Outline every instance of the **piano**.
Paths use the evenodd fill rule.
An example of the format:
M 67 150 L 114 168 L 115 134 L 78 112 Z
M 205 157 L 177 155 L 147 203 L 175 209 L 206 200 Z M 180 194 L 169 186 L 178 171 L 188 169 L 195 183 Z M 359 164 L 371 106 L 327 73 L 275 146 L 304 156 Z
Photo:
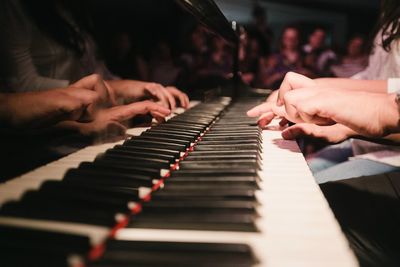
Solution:
M 71 266 L 75 267 L 180 266 L 330 266 L 352 267 L 359 264 L 311 173 L 295 141 L 282 140 L 277 122 L 264 131 L 259 128 L 255 119 L 246 117 L 245 111 L 263 100 L 255 97 L 218 97 L 206 102 L 192 101 L 189 110 L 178 109 L 163 123 L 147 127 L 133 128 L 128 131 L 130 137 L 120 142 L 89 146 L 79 151 L 0 185 L 0 266 Z M 218 32 L 229 32 L 216 21 L 229 24 L 211 0 L 195 1 L 185 0 L 180 3 L 197 15 L 207 9 L 219 19 L 205 23 Z M 220 34 L 228 39 L 235 35 Z

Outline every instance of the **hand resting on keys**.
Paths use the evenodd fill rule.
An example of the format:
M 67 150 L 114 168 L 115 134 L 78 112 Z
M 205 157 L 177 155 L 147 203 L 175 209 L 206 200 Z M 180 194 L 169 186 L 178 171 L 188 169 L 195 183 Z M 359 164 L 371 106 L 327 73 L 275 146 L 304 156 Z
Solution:
M 297 124 L 282 131 L 282 136 L 287 139 L 292 139 L 304 136 L 310 136 L 324 139 L 330 142 L 339 142 L 356 135 L 363 135 L 371 137 L 380 137 L 386 135 L 386 132 L 393 132 L 393 122 L 385 122 L 381 119 L 377 119 L 373 122 L 368 118 L 363 110 L 379 117 L 380 110 L 390 112 L 385 106 L 381 106 L 385 101 L 391 104 L 392 108 L 395 104 L 393 97 L 383 92 L 387 86 L 387 81 L 356 81 L 349 79 L 326 78 L 313 80 L 299 74 L 293 73 L 288 73 L 285 78 L 279 90 L 274 92 L 266 102 L 254 108 L 248 112 L 248 116 L 260 116 L 259 123 L 261 127 L 266 127 L 277 115 L 283 118 L 281 125 L 286 124 L 287 119 Z M 381 107 L 374 109 L 375 104 Z M 347 89 L 339 89 L 339 85 Z M 371 99 L 376 95 L 375 102 Z M 345 101 L 348 106 L 344 107 Z M 327 87 L 335 85 L 335 87 Z M 276 102 L 272 101 L 276 98 Z
M 175 109 L 177 105 L 176 99 L 178 99 L 180 104 L 183 108 L 187 108 L 189 104 L 189 99 L 187 95 L 174 87 L 165 87 L 157 83 L 139 81 L 131 80 L 111 80 L 107 82 L 114 90 L 116 97 L 122 99 L 126 103 L 130 103 L 141 100 L 146 99 L 154 99 L 162 105 L 167 108 Z
M 0 94 L 0 123 L 10 128 L 42 128 L 64 120 L 90 120 L 94 114 L 88 111 L 88 107 L 96 104 L 99 100 L 99 94 L 95 91 L 89 90 L 79 87 L 56 89 L 46 91 L 34 92 L 18 93 Z
M 170 114 L 170 110 L 154 102 L 146 100 L 147 101 L 142 101 L 125 105 L 117 106 L 106 109 L 99 110 L 94 120 L 90 122 L 83 123 L 79 122 L 64 122 L 57 125 L 61 128 L 77 131 L 82 135 L 93 137 L 99 141 L 106 141 L 124 138 L 127 129 L 125 123 L 136 116 L 141 115 L 150 114 L 159 121 L 161 121 Z

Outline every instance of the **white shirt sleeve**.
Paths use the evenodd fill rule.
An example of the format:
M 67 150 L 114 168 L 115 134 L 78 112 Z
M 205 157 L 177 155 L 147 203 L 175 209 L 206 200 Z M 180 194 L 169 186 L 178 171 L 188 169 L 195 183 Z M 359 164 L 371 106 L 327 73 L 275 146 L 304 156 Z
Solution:
M 388 80 L 388 84 L 387 91 L 390 95 L 390 93 L 396 93 L 394 92 L 400 91 L 400 78 L 390 78 Z

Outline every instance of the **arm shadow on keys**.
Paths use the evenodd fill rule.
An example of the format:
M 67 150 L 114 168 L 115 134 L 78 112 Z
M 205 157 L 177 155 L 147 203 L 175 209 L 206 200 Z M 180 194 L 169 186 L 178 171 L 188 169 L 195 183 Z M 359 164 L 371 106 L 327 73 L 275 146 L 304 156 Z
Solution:
M 297 153 L 301 153 L 301 152 L 298 147 L 296 143 L 297 142 L 295 142 L 291 140 L 284 140 L 283 138 L 277 139 L 279 138 L 272 140 L 273 144 L 280 148 L 281 149 L 289 150 L 289 151 Z
M 400 192 L 400 172 L 394 172 L 385 174 L 358 178 L 321 184 L 320 186 L 343 230 L 362 267 L 383 266 L 390 267 L 399 266 L 400 258 Z

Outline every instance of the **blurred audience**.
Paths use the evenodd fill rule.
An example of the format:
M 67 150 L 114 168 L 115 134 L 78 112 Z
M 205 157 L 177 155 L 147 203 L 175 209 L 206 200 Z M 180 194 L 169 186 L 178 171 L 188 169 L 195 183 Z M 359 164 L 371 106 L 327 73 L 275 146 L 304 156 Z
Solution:
M 182 70 L 180 66 L 178 66 L 175 59 L 170 46 L 167 41 L 161 40 L 157 44 L 151 55 L 148 66 L 149 66 L 149 78 L 150 80 L 161 84 L 165 86 L 176 84 L 177 81 L 180 75 Z
M 247 32 L 244 27 L 241 27 L 240 31 L 240 35 L 239 60 L 239 68 L 244 82 L 250 85 L 255 86 L 254 82 L 257 74 L 259 70 L 260 50 L 260 46 L 258 41 L 254 38 L 250 38 Z
M 134 43 L 131 35 L 127 32 L 122 31 L 117 33 L 109 39 L 111 39 L 105 57 L 107 65 L 111 72 L 116 74 L 120 77 L 124 79 L 133 79 L 147 81 L 149 80 L 148 66 L 147 63 L 139 51 L 134 47 Z
M 204 67 L 200 71 L 200 75 L 210 75 L 222 77 L 227 77 L 232 71 L 232 60 L 233 58 L 232 53 L 229 52 L 228 48 L 224 39 L 216 35 L 211 37 L 210 44 L 210 49 L 206 59 Z
M 303 51 L 307 60 L 309 64 L 313 62 L 313 69 L 319 72 L 317 74 L 321 76 L 331 76 L 330 69 L 331 65 L 338 59 L 334 51 L 327 47 L 326 42 L 326 30 L 321 27 L 316 27 L 308 37 L 308 42 L 303 47 Z
M 268 22 L 267 11 L 266 9 L 259 5 L 254 5 L 252 13 L 253 20 L 252 24 L 248 25 L 247 28 L 250 38 L 254 38 L 257 41 L 260 48 L 260 56 L 265 56 L 269 55 L 272 49 L 273 33 L 271 29 L 266 22 Z
M 348 41 L 346 54 L 341 58 L 340 63 L 331 67 L 331 70 L 334 76 L 339 77 L 346 78 L 350 77 L 366 68 L 368 64 L 368 55 L 366 52 L 366 42 L 363 36 L 357 34 Z
M 278 88 L 287 72 L 294 71 L 310 75 L 310 71 L 304 68 L 303 63 L 303 57 L 300 46 L 300 32 L 298 28 L 294 26 L 287 26 L 283 31 L 279 47 L 279 52 L 263 58 L 260 61 L 260 71 L 258 77 L 258 81 L 257 85 L 261 87 L 274 89 Z

